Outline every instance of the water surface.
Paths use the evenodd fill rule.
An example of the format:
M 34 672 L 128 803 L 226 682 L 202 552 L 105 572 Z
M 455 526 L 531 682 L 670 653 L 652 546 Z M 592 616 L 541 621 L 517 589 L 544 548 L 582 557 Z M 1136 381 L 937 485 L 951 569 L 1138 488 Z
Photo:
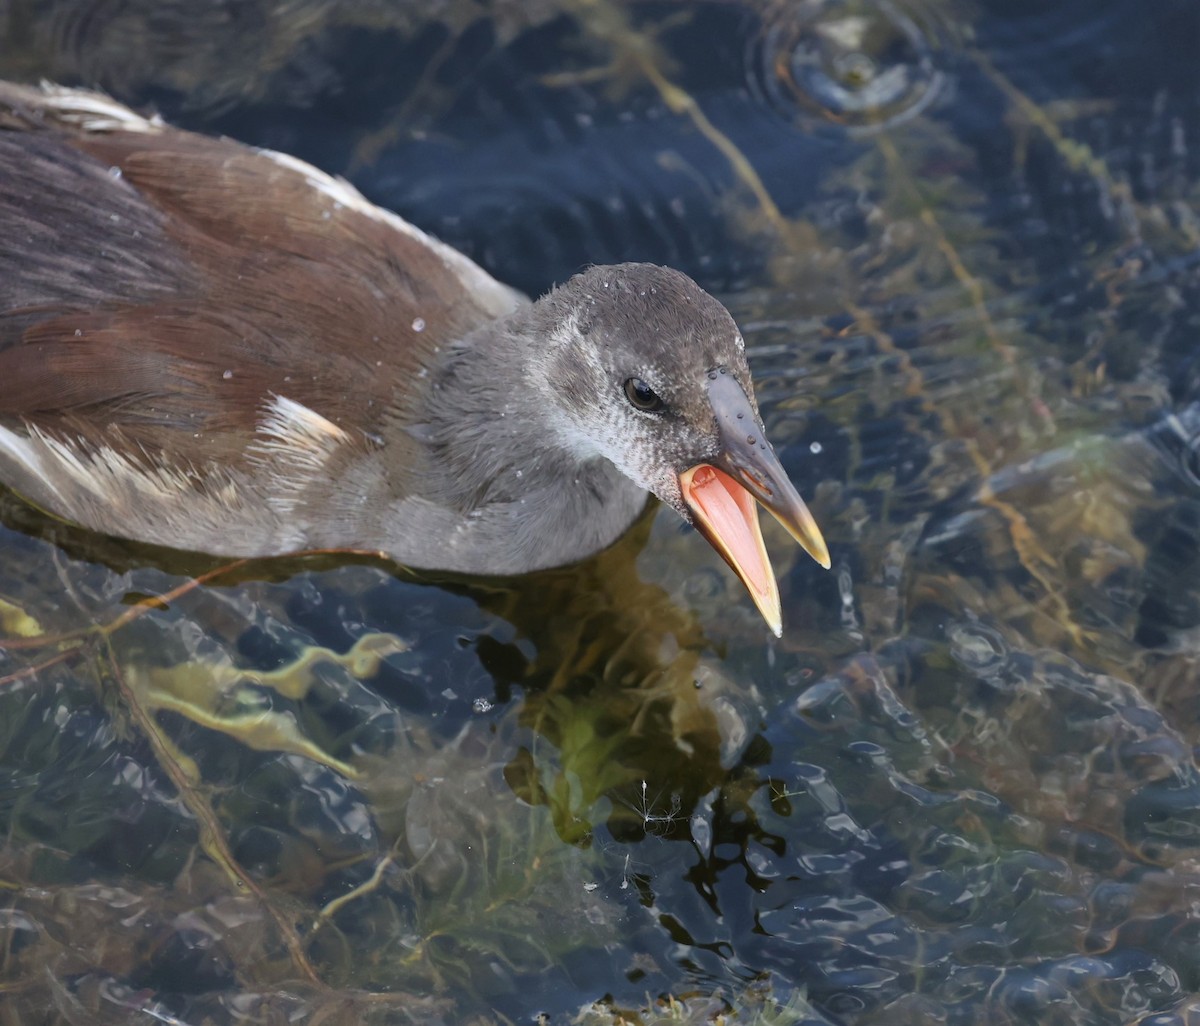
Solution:
M 745 334 L 768 429 L 831 544 L 828 574 L 768 526 L 784 600 L 785 636 L 773 640 L 716 555 L 667 511 L 652 510 L 617 547 L 582 565 L 514 581 L 449 579 L 367 562 L 280 560 L 240 567 L 89 536 L 4 497 L 0 568 L 0 837 L 3 1018 L 19 1022 L 589 1023 L 643 1022 L 1152 1024 L 1191 1022 L 1200 1014 L 1198 666 L 1200 659 L 1200 158 L 1200 8 L 1181 0 L 678 2 L 345 3 L 305 0 L 285 4 L 0 2 L 0 74 L 98 85 L 185 126 L 299 154 L 463 250 L 501 279 L 536 294 L 591 262 L 651 260 L 682 268 L 729 304 Z

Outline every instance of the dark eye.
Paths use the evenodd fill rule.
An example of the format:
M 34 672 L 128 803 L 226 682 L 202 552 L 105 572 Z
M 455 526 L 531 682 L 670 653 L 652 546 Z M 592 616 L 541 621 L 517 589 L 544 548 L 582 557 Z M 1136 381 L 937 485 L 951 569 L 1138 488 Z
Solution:
M 624 388 L 625 395 L 631 404 L 637 409 L 648 412 L 657 412 L 665 409 L 665 403 L 657 393 L 642 379 L 635 377 L 631 377 L 625 381 Z

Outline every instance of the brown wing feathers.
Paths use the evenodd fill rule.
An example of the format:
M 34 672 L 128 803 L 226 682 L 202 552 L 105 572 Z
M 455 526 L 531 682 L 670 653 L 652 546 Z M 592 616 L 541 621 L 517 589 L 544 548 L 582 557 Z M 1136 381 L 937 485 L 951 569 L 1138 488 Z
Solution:
M 56 125 L 51 117 L 15 116 L 0 114 L 0 234 L 25 244 L 0 250 L 0 416 L 24 419 L 50 430 L 105 422 L 143 448 L 239 462 L 265 401 L 278 394 L 309 406 L 336 424 L 347 421 L 369 434 L 372 419 L 396 401 L 385 381 L 406 380 L 427 363 L 429 339 L 454 337 L 481 317 L 461 301 L 461 283 L 415 240 L 320 188 L 296 168 L 230 142 L 171 131 L 81 131 Z

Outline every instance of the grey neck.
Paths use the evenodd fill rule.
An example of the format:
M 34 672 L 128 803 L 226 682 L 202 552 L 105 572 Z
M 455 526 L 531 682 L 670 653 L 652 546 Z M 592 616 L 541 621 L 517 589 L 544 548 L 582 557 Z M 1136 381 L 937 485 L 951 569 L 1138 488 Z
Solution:
M 538 345 L 527 307 L 506 321 L 495 323 L 442 351 L 440 364 L 432 370 L 428 401 L 410 432 L 424 449 L 419 500 L 401 499 L 389 516 L 389 550 L 414 567 L 427 564 L 469 573 L 508 574 L 561 565 L 589 556 L 617 540 L 644 508 L 648 495 L 604 458 L 585 458 L 570 450 L 553 424 L 545 394 L 527 377 L 531 347 Z M 426 539 L 417 549 L 409 538 Z

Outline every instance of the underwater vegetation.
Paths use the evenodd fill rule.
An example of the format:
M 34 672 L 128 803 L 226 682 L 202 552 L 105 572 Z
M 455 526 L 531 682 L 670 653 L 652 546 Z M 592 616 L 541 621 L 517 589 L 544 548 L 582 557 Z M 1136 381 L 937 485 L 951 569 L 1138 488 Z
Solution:
M 322 556 L 229 565 L 89 535 L 3 495 L 0 510 L 0 1022 L 763 1024 L 1182 1024 L 1200 1017 L 1200 780 L 1194 758 L 1200 738 L 1200 77 L 1195 4 L 1008 0 L 769 0 L 188 3 L 0 0 L 0 75 L 99 86 L 185 126 L 297 153 L 466 252 L 502 280 L 536 293 L 590 263 L 638 259 L 673 264 L 722 296 L 743 329 L 767 428 L 830 541 L 834 571 L 824 574 L 767 524 L 787 629 L 775 642 L 708 547 L 654 509 L 615 547 L 581 565 L 514 580 L 462 579 Z

